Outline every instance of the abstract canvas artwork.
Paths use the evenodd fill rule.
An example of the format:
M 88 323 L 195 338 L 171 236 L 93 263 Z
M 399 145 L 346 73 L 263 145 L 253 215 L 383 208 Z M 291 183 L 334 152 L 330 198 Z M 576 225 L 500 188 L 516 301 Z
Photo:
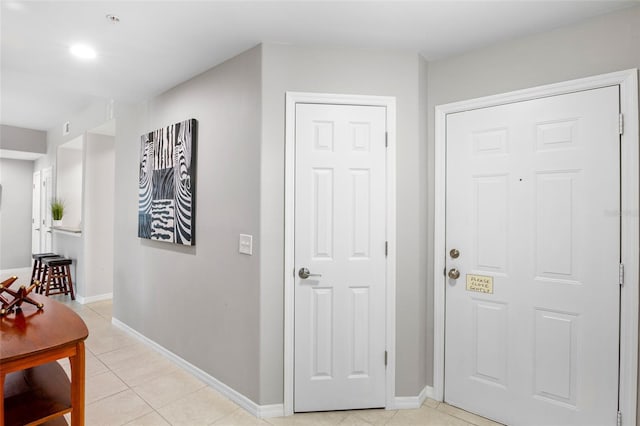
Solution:
M 189 119 L 151 132 L 141 137 L 139 181 L 138 237 L 190 246 L 194 244 L 195 236 L 194 230 L 195 226 L 194 214 L 195 208 L 195 165 L 196 119 Z

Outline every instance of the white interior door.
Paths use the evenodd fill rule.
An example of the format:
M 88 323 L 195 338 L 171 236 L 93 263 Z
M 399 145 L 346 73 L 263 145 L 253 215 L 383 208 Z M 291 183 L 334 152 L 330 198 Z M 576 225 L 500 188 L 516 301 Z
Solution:
M 615 425 L 618 402 L 620 221 L 619 88 L 615 86 L 447 115 L 446 263 L 450 278 L 446 286 L 445 400 L 449 403 L 496 420 L 513 425 Z
M 41 180 L 42 184 L 41 193 L 41 211 L 40 216 L 41 220 L 40 233 L 40 241 L 41 239 L 40 248 L 41 252 L 52 252 L 52 217 L 50 205 L 53 195 L 52 169 L 51 167 L 41 170 Z
M 40 171 L 36 171 L 33 175 L 32 196 L 32 253 L 40 253 L 40 238 L 41 216 L 41 176 Z
M 378 407 L 385 406 L 385 270 L 385 218 L 386 182 L 385 153 L 386 111 L 384 107 L 316 104 L 296 104 L 295 157 L 295 250 L 294 410 L 298 412 Z M 306 277 L 305 269 L 314 275 Z

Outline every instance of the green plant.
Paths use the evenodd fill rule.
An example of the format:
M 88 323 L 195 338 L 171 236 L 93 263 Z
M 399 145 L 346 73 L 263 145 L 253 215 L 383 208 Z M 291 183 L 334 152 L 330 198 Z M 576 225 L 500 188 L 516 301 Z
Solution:
M 64 212 L 64 204 L 63 200 L 57 198 L 53 198 L 51 201 L 51 207 L 52 219 L 55 220 L 61 220 L 63 216 Z

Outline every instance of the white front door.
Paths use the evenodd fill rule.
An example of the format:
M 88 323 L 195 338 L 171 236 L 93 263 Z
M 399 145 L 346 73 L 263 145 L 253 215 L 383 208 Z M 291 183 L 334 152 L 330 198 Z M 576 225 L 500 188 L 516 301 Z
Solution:
M 447 115 L 446 260 L 448 276 L 446 289 L 445 402 L 510 425 L 615 425 L 618 404 L 620 211 L 619 88 L 614 86 Z
M 316 104 L 296 104 L 295 153 L 295 256 L 294 412 L 385 407 L 385 278 L 386 264 L 385 257 L 386 151 L 385 147 L 386 111 L 384 107 Z

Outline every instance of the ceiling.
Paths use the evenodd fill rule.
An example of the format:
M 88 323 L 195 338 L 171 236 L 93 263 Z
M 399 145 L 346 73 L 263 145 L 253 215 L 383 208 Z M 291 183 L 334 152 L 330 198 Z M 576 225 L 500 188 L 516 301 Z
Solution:
M 640 0 L 630 1 L 522 1 L 364 1 L 269 1 L 205 1 L 55 1 L 0 0 L 0 123 L 40 130 L 47 130 L 60 125 L 73 113 L 81 110 L 97 99 L 135 102 L 148 99 L 262 42 L 375 49 L 398 49 L 420 53 L 428 60 L 435 60 L 506 40 L 549 30 L 605 13 L 640 4 Z M 77 42 L 89 43 L 97 49 L 98 57 L 92 61 L 75 59 L 68 52 L 70 45 Z M 107 13 L 117 15 L 121 21 L 115 25 L 106 18 Z

